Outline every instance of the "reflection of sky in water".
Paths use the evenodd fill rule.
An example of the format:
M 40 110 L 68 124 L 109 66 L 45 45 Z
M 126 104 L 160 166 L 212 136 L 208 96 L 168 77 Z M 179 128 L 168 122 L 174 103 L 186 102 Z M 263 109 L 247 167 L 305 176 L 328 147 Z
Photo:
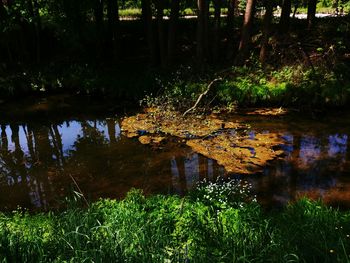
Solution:
M 320 144 L 320 140 L 312 136 L 303 136 L 301 137 L 300 146 L 300 152 L 299 156 L 303 164 L 309 164 L 313 162 L 319 158 L 321 153 Z
M 285 134 L 281 137 L 285 140 L 285 143 L 281 145 L 282 150 L 284 151 L 286 155 L 290 156 L 293 151 L 294 148 L 293 143 L 294 140 L 293 135 L 289 134 Z
M 254 138 L 255 140 L 255 132 L 253 131 L 249 131 L 249 134 L 248 132 L 249 139 L 253 140 Z
M 75 143 L 79 137 L 83 136 L 82 127 L 81 122 L 77 121 L 68 121 L 56 126 L 61 137 L 63 150 L 65 156 L 68 156 L 68 151 L 72 149 Z M 23 129 L 26 129 L 25 126 L 19 126 L 19 130 L 18 134 L 20 146 L 23 152 L 27 154 L 29 151 L 27 143 L 26 131 Z M 96 124 L 96 130 L 103 134 L 108 141 L 110 141 L 110 137 L 108 131 L 108 127 L 106 121 L 97 121 Z M 5 132 L 7 137 L 8 145 L 8 150 L 12 153 L 15 149 L 15 144 L 12 140 L 12 131 L 10 125 L 5 126 Z M 115 122 L 115 138 L 119 138 L 121 131 L 119 124 Z M 92 127 L 95 127 L 95 122 L 91 121 L 86 122 Z M 51 133 L 49 137 L 51 142 L 53 141 Z
M 19 138 L 20 146 L 22 150 L 24 153 L 28 153 L 28 148 L 26 136 L 23 126 L 21 126 L 20 125 L 18 134 Z M 5 131 L 7 136 L 8 142 L 8 147 L 9 151 L 14 151 L 15 149 L 15 144 L 12 140 L 12 131 L 9 125 L 7 125 Z
M 58 130 L 61 136 L 64 155 L 67 156 L 69 151 L 73 146 L 78 137 L 78 136 L 82 136 L 82 128 L 80 123 L 76 121 L 69 121 L 71 122 L 66 122 L 58 127 Z
M 334 157 L 337 155 L 345 155 L 347 150 L 347 144 L 348 136 L 344 134 L 337 134 L 333 135 L 330 135 L 328 138 L 329 143 L 328 148 L 328 154 L 330 157 Z

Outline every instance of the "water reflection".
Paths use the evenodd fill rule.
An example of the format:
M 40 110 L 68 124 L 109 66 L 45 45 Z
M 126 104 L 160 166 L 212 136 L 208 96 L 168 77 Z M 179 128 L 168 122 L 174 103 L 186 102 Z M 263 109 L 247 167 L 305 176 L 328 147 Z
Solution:
M 194 186 L 195 182 L 204 178 L 212 180 L 219 176 L 225 176 L 225 170 L 214 161 L 192 152 L 189 148 L 170 142 L 161 149 L 156 150 L 140 144 L 137 140 L 131 140 L 123 137 L 117 120 L 112 118 L 91 120 L 84 119 L 55 122 L 39 122 L 0 124 L 0 210 L 14 209 L 18 205 L 32 209 L 48 209 L 60 203 L 75 187 L 72 178 L 74 178 L 86 196 L 92 200 L 102 197 L 122 198 L 131 187 L 143 188 L 146 194 L 166 193 L 183 195 Z M 301 133 L 298 126 L 291 128 L 287 122 L 270 130 L 282 132 L 286 143 L 280 147 L 285 151 L 285 158 L 276 161 L 261 174 L 250 176 L 230 175 L 246 179 L 252 184 L 259 201 L 268 205 L 282 205 L 302 195 L 307 195 L 314 198 L 321 197 L 327 202 L 334 204 L 350 205 L 349 131 L 338 133 L 323 129 L 321 134 L 316 128 Z M 253 139 L 257 131 L 250 131 L 249 136 Z M 260 132 L 268 133 L 267 127 L 261 127 Z

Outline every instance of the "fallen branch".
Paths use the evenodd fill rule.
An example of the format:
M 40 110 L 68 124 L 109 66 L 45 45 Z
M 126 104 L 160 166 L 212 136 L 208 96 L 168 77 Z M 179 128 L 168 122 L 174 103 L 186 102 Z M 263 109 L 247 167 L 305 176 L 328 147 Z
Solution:
M 207 89 L 204 92 L 200 94 L 195 104 L 190 108 L 184 112 L 182 116 L 184 117 L 186 115 L 190 112 L 194 110 L 202 99 L 210 90 L 214 83 L 215 84 L 217 82 L 222 80 L 222 78 L 220 77 L 218 78 L 217 78 L 210 82 L 208 86 L 207 85 Z

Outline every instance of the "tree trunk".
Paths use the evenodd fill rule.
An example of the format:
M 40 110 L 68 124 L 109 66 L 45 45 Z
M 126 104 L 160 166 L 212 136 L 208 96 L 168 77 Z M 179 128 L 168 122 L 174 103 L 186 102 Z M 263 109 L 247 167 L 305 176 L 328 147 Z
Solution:
M 4 19 L 6 14 L 6 9 L 5 11 L 4 5 L 2 1 L 3 0 L 0 0 L 0 22 L 1 24 Z
M 102 30 L 103 14 L 103 0 L 95 0 L 94 15 L 96 27 L 97 34 L 98 36 L 100 35 Z
M 290 23 L 291 2 L 291 1 L 292 0 L 284 0 L 283 2 L 281 14 L 279 25 L 279 27 L 280 33 L 284 33 L 288 32 Z
M 240 65 L 244 64 L 244 60 L 246 59 L 249 47 L 251 40 L 251 34 L 253 21 L 254 17 L 256 0 L 247 0 L 247 3 L 245 11 L 244 20 L 242 28 L 241 39 L 240 41 L 238 53 L 236 59 L 235 64 Z
M 174 56 L 176 52 L 177 33 L 177 29 L 179 17 L 180 5 L 180 0 L 172 0 L 171 3 L 171 10 L 169 23 L 168 36 L 168 64 L 172 64 L 174 60 Z
M 117 41 L 117 27 L 119 22 L 118 5 L 118 1 L 116 0 L 108 0 L 107 4 L 107 8 L 108 28 L 108 35 L 107 39 L 109 55 L 112 60 L 115 56 Z
M 151 64 L 154 65 L 156 64 L 156 53 L 155 36 L 153 28 L 152 19 L 152 17 L 151 0 L 142 0 L 141 4 L 142 6 L 142 17 L 143 23 L 145 26 L 146 35 L 150 56 Z
M 96 28 L 96 54 L 99 58 L 102 52 L 100 51 L 103 50 L 102 44 L 103 40 L 103 10 L 104 0 L 95 0 L 94 12 L 94 16 Z
M 214 5 L 215 11 L 214 16 L 214 20 L 213 39 L 213 59 L 214 61 L 218 61 L 219 57 L 220 39 L 220 33 L 221 15 L 221 0 L 214 0 Z
M 38 19 L 37 16 L 39 15 L 37 10 L 36 9 L 38 8 L 37 3 L 36 1 L 29 0 L 27 1 L 28 7 L 28 12 L 33 22 L 30 23 L 31 31 L 29 35 L 30 42 L 28 39 L 26 43 L 32 43 L 32 44 L 29 49 L 29 53 L 33 54 L 33 56 L 30 56 L 31 59 L 36 61 L 37 62 L 41 61 L 40 60 L 40 46 L 39 25 L 38 21 L 39 19 L 40 22 L 40 18 Z
M 273 4 L 270 0 L 266 0 L 264 4 L 266 10 L 263 21 L 263 33 L 261 45 L 260 56 L 259 56 L 261 64 L 264 65 L 266 60 L 269 38 L 271 23 L 273 15 Z
M 202 67 L 203 62 L 207 59 L 208 49 L 208 13 L 209 5 L 206 0 L 197 0 L 198 13 L 197 22 L 197 58 L 199 66 Z
M 309 29 L 313 27 L 315 23 L 316 12 L 317 0 L 309 0 L 308 2 L 308 6 L 307 19 L 308 27 Z
M 156 4 L 157 10 L 156 18 L 157 20 L 158 43 L 159 49 L 159 55 L 160 63 L 162 68 L 165 68 L 167 63 L 166 60 L 166 55 L 164 29 L 164 7 L 163 0 L 157 0 Z
M 35 25 L 36 43 L 36 58 L 37 62 L 40 62 L 41 58 L 41 35 L 42 27 L 40 15 L 39 5 L 37 0 L 33 0 L 34 14 Z
M 230 59 L 233 57 L 234 51 L 234 26 L 235 10 L 237 2 L 237 0 L 229 0 L 228 6 L 227 21 L 227 41 L 228 49 L 227 58 Z
M 298 7 L 299 7 L 299 3 L 300 2 L 296 1 L 294 6 L 293 17 L 292 15 L 293 19 L 294 19 L 296 15 Z

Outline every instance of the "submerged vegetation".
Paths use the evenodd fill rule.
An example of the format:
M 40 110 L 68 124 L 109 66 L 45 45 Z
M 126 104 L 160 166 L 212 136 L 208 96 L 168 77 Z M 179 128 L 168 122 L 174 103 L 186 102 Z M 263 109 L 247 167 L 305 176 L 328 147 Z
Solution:
M 70 207 L 68 211 L 33 215 L 18 211 L 11 214 L 0 214 L 0 255 L 2 262 L 214 262 L 349 262 L 350 236 L 349 212 L 342 212 L 332 208 L 328 208 L 318 202 L 302 199 L 280 211 L 265 212 L 254 200 L 247 201 L 249 186 L 239 181 L 232 181 L 227 183 L 219 182 L 201 185 L 187 197 L 167 196 L 144 197 L 140 191 L 132 190 L 124 201 L 102 200 L 86 208 Z

